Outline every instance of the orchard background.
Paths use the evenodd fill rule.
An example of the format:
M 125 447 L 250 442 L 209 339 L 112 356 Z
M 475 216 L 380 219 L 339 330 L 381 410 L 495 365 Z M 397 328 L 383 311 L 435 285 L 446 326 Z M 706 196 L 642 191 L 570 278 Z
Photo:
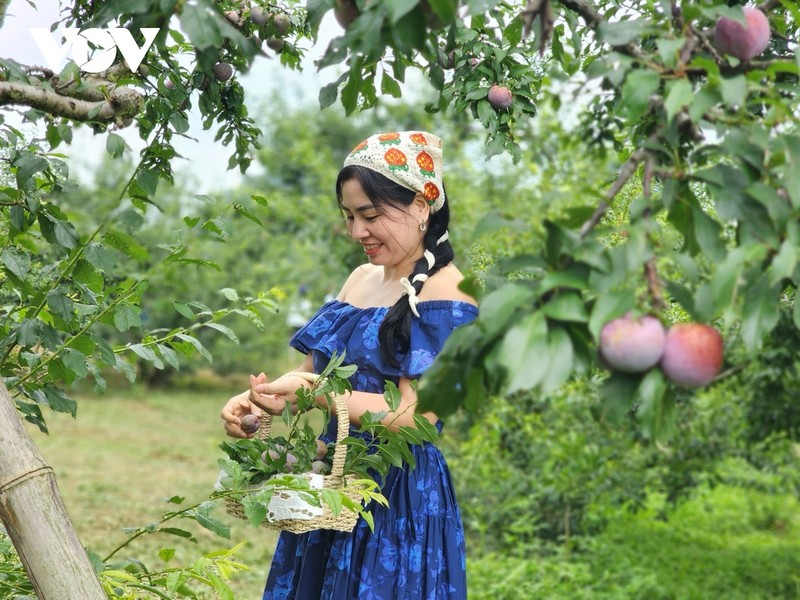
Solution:
M 795 598 L 800 596 L 798 521 L 800 408 L 798 268 L 800 199 L 798 8 L 794 1 L 770 0 L 759 5 L 771 30 L 761 53 L 736 59 L 737 48 L 720 49 L 713 31 L 720 18 L 746 23 L 742 2 L 532 0 L 528 2 L 430 0 L 269 2 L 152 0 L 93 2 L 62 3 L 62 25 L 82 28 L 159 28 L 159 35 L 135 74 L 119 61 L 103 73 L 90 74 L 68 61 L 60 72 L 0 56 L 0 264 L 0 372 L 15 419 L 24 418 L 36 446 L 26 447 L 7 414 L 0 426 L 0 455 L 7 460 L 14 445 L 47 455 L 61 431 L 46 439 L 49 423 L 109 411 L 109 429 L 90 450 L 77 443 L 46 457 L 57 469 L 64 453 L 114 455 L 120 436 L 146 407 L 163 406 L 163 438 L 190 448 L 197 440 L 174 424 L 183 412 L 219 431 L 218 405 L 242 387 L 247 372 L 279 372 L 292 364 L 285 313 L 303 285 L 317 306 L 362 259 L 346 238 L 331 192 L 339 164 L 354 144 L 377 130 L 433 130 L 446 141 L 448 191 L 453 210 L 452 239 L 470 291 L 481 299 L 481 318 L 456 333 L 420 386 L 421 403 L 447 419 L 444 439 L 468 530 L 471 594 L 479 598 Z M 204 475 L 189 499 L 177 488 L 165 522 L 135 530 L 124 559 L 97 534 L 87 562 L 110 597 L 255 597 L 268 567 L 236 546 L 245 535 L 259 554 L 271 542 L 257 529 L 234 528 L 240 539 L 203 538 L 174 521 L 230 537 L 229 527 L 207 499 L 212 485 Z M 686 321 L 714 326 L 724 341 L 724 359 L 712 383 L 695 389 L 674 384 L 657 365 L 639 374 L 610 371 L 597 355 L 603 325 L 629 313 L 656 315 L 667 328 Z M 263 60 L 298 70 L 311 50 L 317 52 L 320 82 L 317 103 L 290 102 L 285 93 L 255 104 L 240 81 Z M 180 141 L 199 135 L 213 134 L 206 148 L 243 175 L 238 183 L 198 192 L 196 180 L 178 171 Z M 26 597 L 33 589 L 10 543 L 0 537 L 0 597 Z M 89 181 L 78 181 L 69 166 L 82 152 L 70 142 L 89 130 L 108 152 Z M 27 473 L 1 473 L 0 500 L 24 490 Z M 136 485 L 123 471 L 93 473 L 121 489 Z M 174 548 L 199 539 L 200 558 L 183 560 Z M 242 562 L 257 572 L 252 588 L 236 588 Z M 489 101 L 492 85 L 511 92 L 510 107 Z M 323 21 L 336 28 L 327 46 L 317 46 Z M 14 25 L 6 2 L 0 2 L 3 30 Z M 2 516 L 11 539 L 26 528 Z M 60 577 L 55 560 L 36 580 Z M 141 149 L 135 153 L 123 136 L 136 131 Z M 72 516 L 79 505 L 77 491 L 64 499 Z M 199 454 L 214 471 L 219 450 Z M 154 515 L 161 510 L 161 496 L 151 498 Z

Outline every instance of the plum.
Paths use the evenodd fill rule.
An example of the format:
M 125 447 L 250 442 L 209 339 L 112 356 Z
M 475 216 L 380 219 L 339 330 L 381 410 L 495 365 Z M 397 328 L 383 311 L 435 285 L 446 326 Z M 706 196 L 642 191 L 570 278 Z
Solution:
M 285 35 L 289 30 L 291 26 L 291 21 L 287 14 L 279 13 L 274 15 L 272 19 L 274 27 L 278 35 L 281 36 Z
M 715 45 L 720 53 L 733 56 L 743 61 L 747 61 L 759 55 L 766 49 L 770 39 L 770 27 L 768 19 L 762 11 L 752 7 L 742 7 L 746 23 L 745 25 L 733 19 L 726 17 L 720 17 L 715 26 Z
M 259 429 L 261 424 L 259 417 L 253 414 L 247 414 L 242 416 L 240 420 L 240 428 L 244 433 L 251 434 L 256 433 Z
M 262 8 L 258 6 L 253 6 L 250 11 L 250 19 L 254 24 L 259 25 L 264 25 L 267 21 L 268 15 Z
M 723 340 L 721 335 L 713 326 L 696 323 L 675 324 L 667 331 L 664 351 L 661 361 L 661 368 L 667 379 L 681 386 L 692 388 L 696 388 L 704 386 L 711 382 L 719 371 L 723 361 Z
M 360 12 L 354 0 L 335 0 L 334 11 L 334 15 L 339 25 L 346 30 L 360 14 Z
M 283 39 L 275 36 L 271 36 L 267 39 L 266 43 L 269 48 L 278 53 L 283 47 L 285 43 Z
M 487 98 L 492 107 L 496 109 L 505 109 L 511 106 L 513 99 L 511 91 L 507 87 L 499 85 L 493 85 L 489 90 Z
M 659 319 L 651 315 L 647 315 L 637 318 L 627 313 L 625 316 L 607 322 L 601 330 L 599 347 L 601 360 L 613 370 L 631 373 L 643 372 L 655 366 L 661 358 L 664 350 L 665 340 L 665 330 Z
M 223 82 L 228 80 L 232 77 L 233 73 L 233 69 L 230 63 L 224 62 L 220 62 L 215 64 L 213 68 L 213 72 L 215 77 L 218 81 Z

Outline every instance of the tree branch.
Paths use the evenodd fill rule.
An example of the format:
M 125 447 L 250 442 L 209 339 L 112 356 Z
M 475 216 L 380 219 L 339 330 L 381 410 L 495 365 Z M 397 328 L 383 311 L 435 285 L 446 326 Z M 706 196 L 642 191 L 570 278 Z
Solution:
M 65 96 L 51 90 L 25 83 L 0 81 L 0 105 L 24 105 L 58 116 L 82 122 L 112 122 L 120 118 L 131 117 L 139 113 L 142 109 L 143 98 L 141 93 L 131 88 L 118 88 L 110 92 L 107 99 L 93 101 Z
M 610 202 L 623 187 L 634 173 L 639 163 L 645 158 L 647 151 L 643 146 L 632 154 L 620 170 L 619 175 L 617 179 L 607 192 L 605 198 L 598 206 L 590 218 L 582 225 L 579 233 L 580 238 L 584 238 L 599 222 L 604 214 L 610 206 Z
M 589 3 L 584 0 L 560 0 L 561 4 L 570 10 L 579 14 L 584 20 L 589 28 L 596 29 L 603 20 L 601 14 Z

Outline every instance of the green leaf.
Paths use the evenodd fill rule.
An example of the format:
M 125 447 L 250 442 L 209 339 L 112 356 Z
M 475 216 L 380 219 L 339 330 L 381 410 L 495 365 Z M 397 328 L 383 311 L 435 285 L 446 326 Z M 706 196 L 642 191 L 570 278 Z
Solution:
M 417 429 L 419 430 L 425 441 L 434 442 L 438 439 L 438 431 L 434 425 L 425 417 L 418 414 L 413 415 L 413 420 Z
M 180 363 L 179 358 L 176 352 L 170 347 L 162 344 L 158 344 L 157 347 L 159 352 L 163 358 L 165 362 L 175 369 L 180 369 Z
M 190 532 L 179 528 L 173 527 L 159 527 L 158 530 L 159 532 L 194 541 L 196 541 L 194 535 Z M 170 549 L 166 549 L 167 551 L 166 557 L 159 554 L 163 560 L 167 561 L 171 559 L 175 552 L 173 549 L 171 553 L 168 553 Z
M 222 333 L 232 341 L 238 344 L 239 340 L 235 333 L 228 327 L 219 323 L 215 323 L 211 322 L 204 325 L 207 327 L 213 329 Z
M 129 235 L 119 231 L 110 230 L 103 233 L 103 238 L 109 246 L 130 257 L 139 260 L 144 260 L 148 259 L 149 255 L 147 251 L 136 239 Z
M 129 305 L 118 305 L 114 312 L 114 323 L 119 331 L 125 331 L 131 328 L 137 328 L 141 327 L 141 323 L 139 315 L 139 308 Z
M 180 27 L 198 50 L 210 47 L 217 47 L 222 41 L 222 35 L 215 17 L 215 12 L 211 10 L 207 0 L 185 4 L 180 14 Z
M 687 80 L 682 78 L 667 84 L 668 92 L 664 103 L 667 113 L 667 118 L 670 122 L 677 114 L 691 103 L 693 99 L 693 91 L 691 83 Z
M 656 72 L 645 69 L 638 69 L 629 72 L 622 89 L 621 109 L 628 118 L 634 119 L 638 118 L 645 113 L 649 106 L 650 98 L 658 89 L 660 85 L 660 76 Z
M 17 276 L 21 280 L 25 278 L 29 271 L 31 265 L 30 256 L 26 253 L 21 252 L 12 246 L 7 246 L 0 255 L 0 260 L 10 272 Z
M 20 188 L 35 174 L 48 168 L 49 164 L 46 159 L 28 152 L 23 152 L 14 162 L 12 166 L 17 168 L 16 177 L 17 184 Z
M 739 75 L 731 78 L 722 79 L 720 82 L 720 91 L 723 101 L 731 108 L 744 108 L 747 94 L 747 83 L 744 75 Z
M 239 299 L 239 294 L 235 289 L 226 287 L 219 290 L 224 297 L 231 302 L 237 302 Z
M 674 398 L 673 394 L 667 394 L 667 384 L 660 369 L 651 369 L 642 379 L 637 391 L 637 399 L 638 403 L 637 415 L 639 419 L 643 435 L 656 442 L 665 442 L 673 432 L 675 425 L 675 409 Z
M 516 310 L 531 302 L 535 294 L 531 289 L 520 284 L 511 283 L 503 286 L 485 297 L 481 304 L 480 314 L 476 322 L 479 328 L 490 338 L 504 330 L 508 324 L 515 319 Z
M 210 353 L 203 345 L 199 340 L 189 335 L 183 334 L 176 334 L 176 338 L 186 342 L 195 349 L 210 363 L 213 361 L 212 357 Z
M 568 292 L 566 293 L 558 293 L 547 303 L 541 309 L 544 314 L 550 318 L 563 321 L 578 322 L 587 322 L 587 317 L 586 310 L 580 294 Z
M 388 73 L 384 71 L 381 81 L 381 90 L 382 94 L 391 96 L 395 98 L 399 98 L 402 96 L 402 92 L 399 83 L 391 77 Z
M 632 409 L 637 389 L 641 380 L 641 376 L 617 372 L 612 372 L 610 376 L 602 382 L 599 392 L 599 405 L 595 413 L 598 419 L 609 423 L 615 426 L 620 426 Z
M 74 315 L 74 303 L 70 297 L 57 290 L 50 290 L 47 295 L 47 306 L 52 312 L 62 318 L 67 324 L 71 321 Z
M 106 151 L 114 158 L 118 158 L 123 155 L 124 151 L 128 147 L 124 139 L 120 135 L 110 132 L 107 137 L 106 142 Z
M 496 364 L 504 370 L 504 379 L 506 383 L 503 389 L 505 394 L 510 394 L 520 390 L 531 389 L 538 385 L 544 377 L 549 364 L 547 338 L 547 323 L 544 314 L 540 312 L 533 312 L 520 319 L 511 327 L 506 332 L 501 342 L 497 345 L 492 358 L 492 364 Z
M 393 0 L 389 4 L 391 23 L 396 24 L 399 20 L 413 9 L 415 8 L 419 0 Z
M 161 559 L 161 560 L 165 562 L 169 562 L 173 558 L 175 554 L 175 549 L 171 548 L 163 548 L 159 550 L 158 555 Z
M 162 362 L 158 357 L 152 348 L 146 345 L 140 344 L 133 344 L 128 348 L 138 356 L 149 363 L 154 364 L 152 365 L 159 370 L 165 368 Z
M 318 99 L 319 103 L 320 109 L 324 109 L 334 104 L 338 95 L 339 82 L 332 82 L 320 88 Z
M 263 228 L 267 229 L 266 228 L 265 224 L 256 216 L 239 203 L 234 203 L 233 207 L 236 213 L 247 218 Z
M 594 338 L 599 338 L 600 331 L 607 322 L 624 314 L 629 311 L 634 309 L 636 305 L 635 296 L 630 290 L 622 290 L 615 292 L 608 292 L 600 295 L 593 306 L 591 316 L 589 320 L 589 329 Z
M 548 333 L 548 348 L 549 364 L 542 383 L 542 389 L 545 393 L 553 391 L 559 388 L 562 384 L 566 382 L 573 370 L 574 360 L 574 350 L 570 336 L 562 327 L 552 328 Z
M 189 319 L 194 319 L 194 313 L 188 304 L 178 302 L 174 302 L 173 306 L 176 311 L 183 316 Z
M 47 385 L 43 389 L 48 404 L 54 411 L 68 413 L 75 417 L 77 409 L 77 402 L 68 396 L 61 390 L 51 385 Z
M 194 512 L 193 516 L 200 525 L 219 536 L 230 540 L 230 528 L 218 520 L 208 516 L 199 510 Z
M 751 282 L 747 289 L 742 310 L 742 324 L 741 328 L 742 338 L 748 351 L 752 353 L 757 351 L 760 347 L 763 339 L 776 325 L 780 315 L 779 311 L 775 310 L 780 294 L 780 290 L 777 286 L 769 285 L 766 274 L 764 274 L 755 281 Z
M 252 525 L 257 526 L 261 524 L 266 519 L 267 513 L 267 503 L 259 501 L 255 501 L 252 497 L 246 496 L 241 501 L 245 516 Z
M 777 285 L 785 278 L 790 278 L 794 271 L 798 261 L 797 248 L 791 239 L 786 238 L 782 243 L 778 253 L 774 257 L 767 272 L 768 281 L 771 286 Z
M 394 382 L 387 380 L 385 383 L 383 395 L 391 411 L 396 411 L 398 408 L 402 398 L 398 387 Z
M 601 21 L 597 30 L 599 39 L 604 42 L 612 46 L 623 46 L 631 43 L 639 39 L 646 34 L 653 31 L 654 27 L 652 23 L 646 20 L 629 20 L 615 22 Z

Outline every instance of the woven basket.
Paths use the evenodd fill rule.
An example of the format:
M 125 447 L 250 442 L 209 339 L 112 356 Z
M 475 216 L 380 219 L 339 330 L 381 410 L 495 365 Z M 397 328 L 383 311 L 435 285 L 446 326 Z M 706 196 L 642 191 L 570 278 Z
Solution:
M 356 482 L 359 478 L 354 475 L 343 475 L 347 447 L 342 442 L 349 433 L 349 417 L 347 403 L 345 397 L 337 394 L 334 398 L 338 423 L 337 434 L 330 475 L 319 475 L 308 473 L 299 474 L 294 477 L 305 477 L 315 488 L 340 490 L 357 504 L 362 504 L 364 499 L 358 490 L 364 488 Z M 329 506 L 322 500 L 320 508 L 306 503 L 307 510 L 296 511 L 303 514 L 301 518 L 292 518 L 271 520 L 268 516 L 260 525 L 265 528 L 300 533 L 318 529 L 329 529 L 350 532 L 355 526 L 360 514 L 343 507 L 338 514 L 334 515 Z M 239 499 L 229 496 L 225 498 L 226 510 L 232 516 L 246 520 L 244 509 Z M 296 504 L 302 493 L 291 490 L 276 491 L 270 504 L 287 500 Z M 261 426 L 257 434 L 263 441 L 270 437 L 273 416 L 265 413 L 261 418 Z M 319 375 L 303 372 L 293 372 L 287 375 L 302 377 L 313 384 L 317 381 Z

